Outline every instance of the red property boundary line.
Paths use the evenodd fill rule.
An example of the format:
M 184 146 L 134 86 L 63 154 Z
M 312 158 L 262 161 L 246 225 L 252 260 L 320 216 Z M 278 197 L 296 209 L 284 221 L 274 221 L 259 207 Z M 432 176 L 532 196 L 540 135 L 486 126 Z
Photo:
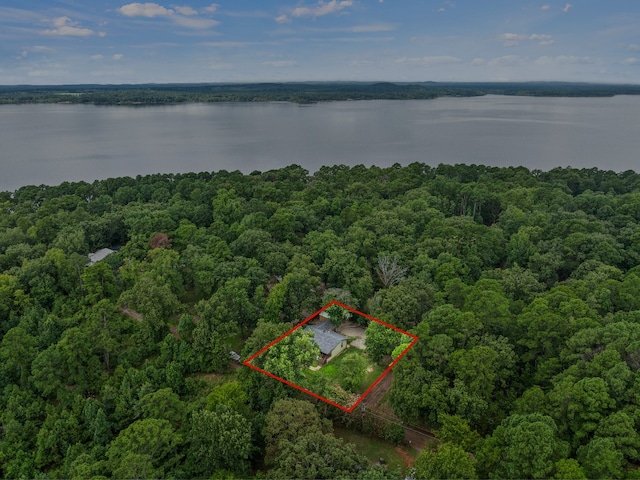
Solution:
M 336 407 L 348 413 L 352 413 L 355 409 L 375 387 L 391 370 L 400 360 L 415 344 L 420 339 L 416 336 L 387 323 L 350 307 L 337 301 L 332 301 L 308 317 L 303 321 L 276 339 L 242 362 L 246 366 L 277 380 L 287 385 Z M 337 305 L 352 312 L 413 338 L 410 344 L 401 353 L 357 400 L 350 408 L 344 406 L 282 378 L 252 364 L 253 360 L 296 330 L 302 327 L 316 317 L 321 313 L 333 305 Z

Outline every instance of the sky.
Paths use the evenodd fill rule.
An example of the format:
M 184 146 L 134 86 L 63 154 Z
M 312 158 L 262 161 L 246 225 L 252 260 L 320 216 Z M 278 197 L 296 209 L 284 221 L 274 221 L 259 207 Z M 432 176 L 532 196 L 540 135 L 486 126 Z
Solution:
M 87 84 L 300 81 L 556 81 L 610 82 L 640 84 L 640 0 L 321 0 L 227 0 L 209 1 L 190 0 L 131 3 L 121 0 L 2 0 L 0 7 L 0 84 Z

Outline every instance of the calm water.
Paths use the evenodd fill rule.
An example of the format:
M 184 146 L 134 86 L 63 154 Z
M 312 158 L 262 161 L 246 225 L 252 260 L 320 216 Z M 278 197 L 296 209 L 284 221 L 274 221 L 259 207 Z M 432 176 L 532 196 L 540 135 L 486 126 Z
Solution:
M 138 174 L 220 170 L 263 171 L 296 163 L 313 172 L 323 165 L 356 164 L 388 166 L 396 162 L 406 164 L 416 161 L 432 165 L 443 163 L 472 163 L 499 166 L 518 165 L 545 170 L 558 166 L 596 167 L 618 171 L 640 170 L 640 96 L 586 99 L 485 96 L 477 98 L 448 98 L 429 101 L 386 101 L 340 102 L 304 106 L 282 103 L 256 104 L 196 104 L 155 107 L 106 107 L 71 105 L 34 105 L 0 106 L 0 190 L 12 190 L 27 184 L 57 184 L 64 181 L 91 180 L 117 176 L 134 176 Z

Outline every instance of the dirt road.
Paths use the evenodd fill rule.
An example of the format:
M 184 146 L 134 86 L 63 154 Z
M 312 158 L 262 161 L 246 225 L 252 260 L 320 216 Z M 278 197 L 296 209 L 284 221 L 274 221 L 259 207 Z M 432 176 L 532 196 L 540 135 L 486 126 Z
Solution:
M 373 389 L 366 398 L 365 401 L 368 408 L 376 408 L 392 386 L 394 378 L 393 371 L 389 371 L 377 385 Z

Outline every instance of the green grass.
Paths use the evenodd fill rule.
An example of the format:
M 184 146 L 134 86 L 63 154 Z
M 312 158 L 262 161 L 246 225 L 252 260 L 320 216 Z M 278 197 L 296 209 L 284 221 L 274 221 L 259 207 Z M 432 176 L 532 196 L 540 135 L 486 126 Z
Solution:
M 357 355 L 361 356 L 367 360 L 369 366 L 373 367 L 373 371 L 366 373 L 364 378 L 354 393 L 363 394 L 371 385 L 384 371 L 384 367 L 378 365 L 371 362 L 363 351 L 351 346 L 332 361 L 328 363 L 319 370 L 315 371 L 306 369 L 303 374 L 308 380 L 318 379 L 322 378 L 329 382 L 335 382 L 339 383 L 342 379 L 341 375 L 342 369 L 342 363 L 346 358 Z
M 327 364 L 317 371 L 313 371 L 309 369 L 305 369 L 303 372 L 304 377 L 309 380 L 318 379 L 322 378 L 328 381 L 336 381 L 339 375 L 339 371 L 336 366 L 331 364 Z
M 330 364 L 323 366 L 319 371 L 316 372 L 312 372 L 323 376 L 329 380 L 334 380 L 338 379 L 339 375 L 339 370 L 336 365 Z
M 367 372 L 363 380 L 360 384 L 358 388 L 358 393 L 364 393 L 373 383 L 384 371 L 386 368 L 377 364 L 370 364 L 373 368 L 372 372 Z
M 379 458 L 384 458 L 387 468 L 391 471 L 400 471 L 403 476 L 407 473 L 407 468 L 400 455 L 396 450 L 396 446 L 381 439 L 371 437 L 340 427 L 334 427 L 334 433 L 336 437 L 341 438 L 346 442 L 354 444 L 357 452 L 365 456 L 373 464 L 378 464 Z

